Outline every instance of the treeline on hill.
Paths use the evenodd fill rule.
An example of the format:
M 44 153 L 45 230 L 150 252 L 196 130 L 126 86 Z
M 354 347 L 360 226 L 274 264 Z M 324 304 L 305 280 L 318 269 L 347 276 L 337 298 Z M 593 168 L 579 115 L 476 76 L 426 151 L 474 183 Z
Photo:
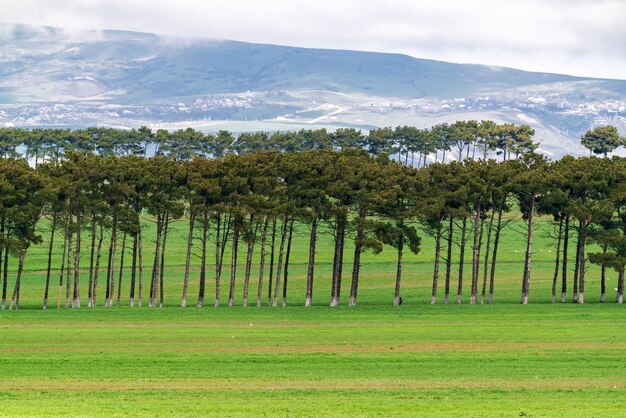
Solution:
M 533 151 L 538 147 L 532 140 L 534 131 L 526 125 L 498 124 L 491 121 L 460 121 L 452 124 L 442 124 L 426 129 L 404 126 L 372 130 L 366 136 L 359 130 L 348 128 L 329 132 L 324 129 L 293 132 L 258 133 L 242 133 L 236 137 L 230 132 L 221 130 L 216 134 L 205 134 L 191 128 L 176 131 L 158 130 L 154 132 L 146 127 L 130 130 L 122 130 L 110 128 L 90 128 L 77 130 L 61 129 L 40 129 L 0 128 L 0 155 L 7 157 L 23 157 L 36 164 L 43 160 L 59 160 L 65 152 L 96 153 L 101 156 L 123 155 L 164 156 L 179 160 L 185 160 L 197 156 L 217 158 L 233 153 L 240 154 L 262 150 L 273 150 L 283 152 L 296 152 L 317 149 L 331 149 L 362 148 L 374 156 L 382 154 L 396 155 L 399 161 L 416 166 L 424 165 L 430 159 L 446 161 L 446 152 L 454 152 L 459 159 L 485 157 L 489 154 L 500 155 L 505 159 Z
M 204 306 L 208 257 L 215 257 L 215 306 L 219 305 L 222 280 L 228 280 L 228 306 L 233 305 L 239 255 L 245 256 L 242 303 L 247 307 L 250 293 L 256 291 L 256 306 L 262 305 L 267 285 L 267 304 L 286 303 L 289 261 L 294 222 L 311 225 L 305 304 L 310 306 L 312 299 L 318 226 L 323 225 L 333 231 L 334 249 L 330 305 L 340 305 L 345 240 L 354 239 L 354 260 L 351 273 L 349 305 L 357 303 L 361 252 L 368 250 L 379 253 L 385 245 L 394 248 L 398 256 L 393 304 L 400 304 L 403 253 L 420 249 L 419 227 L 436 238 L 432 283 L 432 302 L 436 304 L 440 279 L 444 282 L 443 299 L 447 304 L 452 293 L 460 304 L 463 284 L 471 286 L 470 303 L 492 303 L 501 232 L 511 217 L 503 216 L 515 206 L 527 224 L 525 259 L 521 280 L 521 303 L 528 303 L 534 224 L 538 215 L 551 216 L 558 229 L 551 300 L 565 302 L 568 285 L 573 287 L 573 301 L 584 303 L 586 261 L 602 265 L 601 295 L 604 302 L 607 267 L 618 272 L 617 302 L 622 303 L 626 260 L 626 158 L 566 158 L 552 163 L 536 153 L 530 128 L 462 121 L 425 130 L 407 127 L 373 131 L 366 137 L 358 131 L 341 130 L 330 135 L 324 131 L 303 131 L 296 133 L 240 135 L 236 140 L 225 132 L 213 137 L 189 129 L 166 135 L 172 139 L 157 141 L 157 157 L 139 157 L 156 138 L 146 127 L 132 132 L 94 129 L 85 149 L 67 145 L 70 138 L 78 138 L 88 131 L 2 129 L 5 158 L 0 158 L 0 271 L 2 275 L 2 309 L 7 305 L 9 256 L 19 261 L 9 308 L 19 308 L 20 283 L 28 247 L 43 240 L 35 228 L 42 220 L 50 228 L 43 306 L 47 306 L 53 272 L 59 276 L 59 297 L 64 290 L 66 307 L 81 307 L 81 268 L 88 264 L 87 305 L 96 306 L 98 281 L 105 280 L 104 306 L 120 304 L 122 271 L 130 263 L 130 306 L 141 305 L 146 295 L 150 306 L 162 306 L 168 231 L 173 220 L 186 217 L 189 222 L 182 302 L 185 307 L 192 296 L 197 306 Z M 397 139 L 400 131 L 418 132 L 415 137 L 443 138 L 456 142 L 461 157 L 479 148 L 482 158 L 424 165 L 423 157 L 433 152 L 415 148 Z M 603 127 L 587 133 L 582 140 L 596 153 L 605 155 L 622 143 L 613 127 Z M 201 247 L 198 298 L 187 294 L 193 245 Z M 407 162 L 414 151 L 424 166 L 419 169 L 391 160 L 387 154 L 396 151 Z M 253 251 L 260 251 L 260 265 L 257 289 L 250 289 Z M 206 152 L 180 151 L 192 143 L 210 143 L 212 148 L 216 142 L 224 144 L 220 153 L 209 147 Z M 142 215 L 156 221 L 156 236 L 147 239 L 142 232 Z M 154 245 L 154 256 L 144 274 L 144 245 Z M 53 253 L 62 240 L 62 266 L 52 266 Z M 569 245 L 576 248 L 572 278 L 567 277 L 572 261 L 567 258 Z M 278 138 L 293 137 L 293 147 L 277 148 Z M 458 289 L 449 288 L 454 265 L 458 265 Z M 600 252 L 586 253 L 586 243 L 597 243 Z M 484 157 L 501 149 L 503 162 Z M 230 263 L 230 278 L 222 278 L 223 263 Z M 317 138 L 305 146 L 294 144 L 306 137 Z M 376 135 L 385 135 L 384 146 L 376 147 Z M 458 260 L 452 260 L 452 246 L 459 245 Z M 231 246 L 231 260 L 224 261 L 225 247 Z M 15 154 L 20 146 L 26 147 L 21 160 Z M 512 137 L 522 138 L 525 145 L 520 149 Z M 466 261 L 471 261 L 471 272 L 463 272 Z M 209 256 L 209 242 L 215 242 L 214 252 Z M 491 125 L 490 135 L 478 132 Z M 107 132 L 94 140 L 93 132 Z M 183 139 L 184 135 L 195 135 L 197 140 Z M 130 247 L 131 260 L 123 260 Z M 26 160 L 39 162 L 34 169 Z M 40 138 L 33 144 L 28 136 Z
M 39 161 L 58 161 L 65 152 L 95 153 L 101 156 L 128 155 L 158 156 L 163 155 L 179 160 L 185 160 L 197 156 L 217 158 L 233 153 L 240 154 L 262 150 L 273 150 L 281 152 L 296 152 L 317 149 L 328 149 L 337 150 L 351 148 L 365 149 L 373 156 L 385 154 L 396 156 L 398 161 L 416 167 L 426 165 L 429 160 L 446 162 L 446 152 L 453 153 L 458 160 L 501 156 L 505 160 L 535 151 L 539 144 L 532 141 L 535 131 L 526 125 L 500 124 L 488 121 L 460 121 L 450 124 L 446 123 L 423 129 L 409 126 L 375 129 L 365 135 L 359 130 L 348 128 L 329 132 L 324 129 L 293 132 L 257 133 L 243 133 L 236 137 L 230 132 L 222 130 L 215 134 L 205 134 L 191 128 L 176 131 L 158 130 L 154 132 L 145 126 L 138 129 L 126 130 L 95 127 L 77 130 L 61 129 L 40 129 L 0 128 L 0 156 L 7 158 L 25 158 L 37 165 Z M 605 154 L 623 145 L 626 140 L 620 137 L 616 128 L 612 126 L 603 126 L 587 132 L 582 138 L 581 143 L 590 150 L 590 154 Z

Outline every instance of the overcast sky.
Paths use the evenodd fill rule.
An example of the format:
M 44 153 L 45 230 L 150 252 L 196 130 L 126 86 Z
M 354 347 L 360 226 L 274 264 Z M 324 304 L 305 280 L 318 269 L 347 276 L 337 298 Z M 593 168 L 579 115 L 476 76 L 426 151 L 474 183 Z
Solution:
M 626 0 L 290 0 L 2 0 L 0 7 L 0 21 L 83 29 L 122 29 L 185 36 L 197 36 L 296 46 L 405 53 L 412 56 L 456 62 L 498 65 L 537 71 L 626 79 Z

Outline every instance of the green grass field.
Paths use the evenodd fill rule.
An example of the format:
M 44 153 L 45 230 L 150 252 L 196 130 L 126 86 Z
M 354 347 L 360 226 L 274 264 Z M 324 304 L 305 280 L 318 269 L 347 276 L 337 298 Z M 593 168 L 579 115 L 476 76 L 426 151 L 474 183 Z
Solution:
M 626 315 L 623 307 L 613 303 L 616 275 L 610 271 L 606 305 L 599 304 L 599 268 L 590 265 L 585 305 L 549 303 L 554 250 L 545 235 L 550 225 L 541 222 L 535 247 L 529 306 L 518 306 L 524 242 L 519 223 L 506 231 L 499 262 L 494 305 L 468 305 L 468 281 L 462 305 L 430 305 L 433 245 L 426 237 L 419 255 L 406 257 L 402 294 L 406 305 L 392 307 L 395 254 L 387 248 L 381 256 L 365 255 L 358 307 L 328 308 L 332 253 L 328 235 L 320 238 L 313 308 L 303 308 L 307 236 L 306 228 L 300 227 L 294 243 L 287 308 L 179 308 L 184 259 L 185 222 L 177 223 L 167 252 L 165 309 L 116 307 L 108 308 L 56 309 L 58 275 L 50 298 L 54 306 L 45 312 L 40 310 L 43 287 L 44 246 L 33 249 L 28 255 L 20 311 L 0 312 L 0 416 L 199 416 L 626 416 Z M 347 253 L 342 304 L 348 299 L 351 247 Z M 190 302 L 194 302 L 197 289 L 197 265 L 190 288 Z M 238 282 L 236 303 L 240 305 L 242 284 Z M 123 304 L 127 303 L 127 285 L 123 286 Z M 207 298 L 211 306 L 213 288 L 209 286 Z M 256 279 L 250 292 L 256 296 Z

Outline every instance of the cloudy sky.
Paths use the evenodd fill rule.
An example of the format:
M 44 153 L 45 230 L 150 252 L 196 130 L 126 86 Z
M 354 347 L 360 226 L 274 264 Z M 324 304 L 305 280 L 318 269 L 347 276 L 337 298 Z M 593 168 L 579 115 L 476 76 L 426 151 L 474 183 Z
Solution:
M 529 70 L 626 79 L 626 0 L 317 0 L 6 0 L 1 0 L 0 21 L 83 29 L 122 29 L 174 35 L 232 39 L 245 41 L 311 47 L 405 53 L 412 56 L 456 62 L 500 65 Z

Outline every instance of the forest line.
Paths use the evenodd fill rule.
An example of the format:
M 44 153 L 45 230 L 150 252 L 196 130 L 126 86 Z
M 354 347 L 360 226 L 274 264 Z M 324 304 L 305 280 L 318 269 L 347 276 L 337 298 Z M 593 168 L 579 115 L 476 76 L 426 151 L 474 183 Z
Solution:
M 219 306 L 222 284 L 227 285 L 229 307 L 234 303 L 238 256 L 245 257 L 242 304 L 266 304 L 286 304 L 289 262 L 294 222 L 310 225 L 305 304 L 310 307 L 312 300 L 318 227 L 322 224 L 333 231 L 334 243 L 330 306 L 340 305 L 346 240 L 354 240 L 354 254 L 350 280 L 349 306 L 357 304 L 362 252 L 380 252 L 386 245 L 396 250 L 397 260 L 393 304 L 401 304 L 403 255 L 420 251 L 419 229 L 435 238 L 431 301 L 462 303 L 463 284 L 471 286 L 470 303 L 492 303 L 494 293 L 498 251 L 507 213 L 519 209 L 527 226 L 524 267 L 520 277 L 521 303 L 528 303 L 531 278 L 533 232 L 537 216 L 549 215 L 557 229 L 552 300 L 566 302 L 570 286 L 574 302 L 584 303 L 586 262 L 601 265 L 602 302 L 606 293 L 606 268 L 614 269 L 618 274 L 617 302 L 622 303 L 626 260 L 626 158 L 568 157 L 554 162 L 532 152 L 536 148 L 526 127 L 514 127 L 526 144 L 521 148 L 511 145 L 511 127 L 493 124 L 496 147 L 481 152 L 479 158 L 424 165 L 423 151 L 413 151 L 405 144 L 397 145 L 399 159 L 388 157 L 393 148 L 372 152 L 372 139 L 366 148 L 357 142 L 330 140 L 330 147 L 301 150 L 248 148 L 207 156 L 168 151 L 150 158 L 114 146 L 119 152 L 96 154 L 89 150 L 59 148 L 59 154 L 33 154 L 32 143 L 23 154 L 0 158 L 0 271 L 2 275 L 2 308 L 19 308 L 20 284 L 28 248 L 42 240 L 36 226 L 47 221 L 50 229 L 42 307 L 47 307 L 53 279 L 59 277 L 59 297 L 64 292 L 66 307 L 81 307 L 81 269 L 88 261 L 87 304 L 94 307 L 98 302 L 98 280 L 105 280 L 104 306 L 120 304 L 123 263 L 130 263 L 129 304 L 141 306 L 147 295 L 149 306 L 162 306 L 168 233 L 172 222 L 185 216 L 189 223 L 183 290 L 180 304 L 205 306 L 208 257 L 215 257 L 215 306 Z M 438 126 L 426 131 L 432 139 L 440 129 L 464 144 L 459 156 L 469 155 L 469 150 L 483 147 L 478 131 L 486 124 L 469 122 Z M 612 129 L 598 128 L 583 137 L 594 153 L 605 155 L 621 143 L 611 141 Z M 188 295 L 193 246 L 200 246 L 199 294 Z M 156 236 L 144 237 L 140 218 L 147 213 L 156 220 Z M 261 254 L 257 289 L 250 289 L 252 260 L 255 250 Z M 8 273 L 11 256 L 18 264 L 13 290 L 9 301 Z M 475 129 L 469 141 L 453 136 L 459 126 Z M 8 130 L 23 135 L 10 141 L 14 150 L 24 145 L 25 130 Z M 154 247 L 154 256 L 146 267 L 142 250 L 147 244 Z M 458 289 L 450 287 L 453 264 L 458 264 Z M 52 261 L 61 241 L 62 265 L 52 266 Z M 567 257 L 570 245 L 575 247 L 574 271 L 570 278 L 571 261 Z M 417 152 L 420 168 L 408 165 L 410 152 Z M 587 243 L 599 244 L 600 252 L 586 252 Z M 221 277 L 224 264 L 230 262 L 230 277 Z M 307 131 L 311 135 L 339 137 L 319 131 Z M 502 162 L 489 158 L 502 149 Z M 225 248 L 231 247 L 231 260 L 224 260 Z M 471 260 L 471 271 L 464 272 L 465 260 Z M 459 252 L 457 262 L 451 257 L 455 245 Z M 118 131 L 117 137 L 132 136 L 126 131 Z M 213 256 L 209 254 L 209 243 L 215 243 Z M 132 259 L 123 260 L 129 247 Z
M 291 131 L 242 133 L 236 136 L 225 129 L 215 133 L 204 133 L 192 128 L 170 131 L 163 129 L 153 130 L 144 126 L 137 129 L 124 130 L 104 127 L 92 127 L 84 129 L 44 129 L 0 128 L 0 156 L 25 159 L 35 162 L 50 160 L 58 161 L 66 152 L 93 153 L 103 156 L 139 155 L 144 157 L 164 155 L 177 160 L 185 160 L 197 156 L 219 158 L 231 153 L 240 154 L 264 150 L 272 150 L 282 152 L 296 152 L 317 149 L 337 150 L 351 148 L 365 149 L 373 156 L 384 154 L 395 155 L 398 161 L 415 166 L 424 166 L 430 160 L 446 162 L 446 155 L 454 152 L 458 160 L 494 155 L 506 159 L 536 150 L 538 143 L 531 141 L 535 133 L 528 125 L 498 124 L 492 121 L 459 121 L 452 124 L 445 123 L 422 129 L 411 126 L 388 127 L 370 130 L 366 135 L 360 130 L 352 128 L 340 128 L 332 132 L 322 129 Z

